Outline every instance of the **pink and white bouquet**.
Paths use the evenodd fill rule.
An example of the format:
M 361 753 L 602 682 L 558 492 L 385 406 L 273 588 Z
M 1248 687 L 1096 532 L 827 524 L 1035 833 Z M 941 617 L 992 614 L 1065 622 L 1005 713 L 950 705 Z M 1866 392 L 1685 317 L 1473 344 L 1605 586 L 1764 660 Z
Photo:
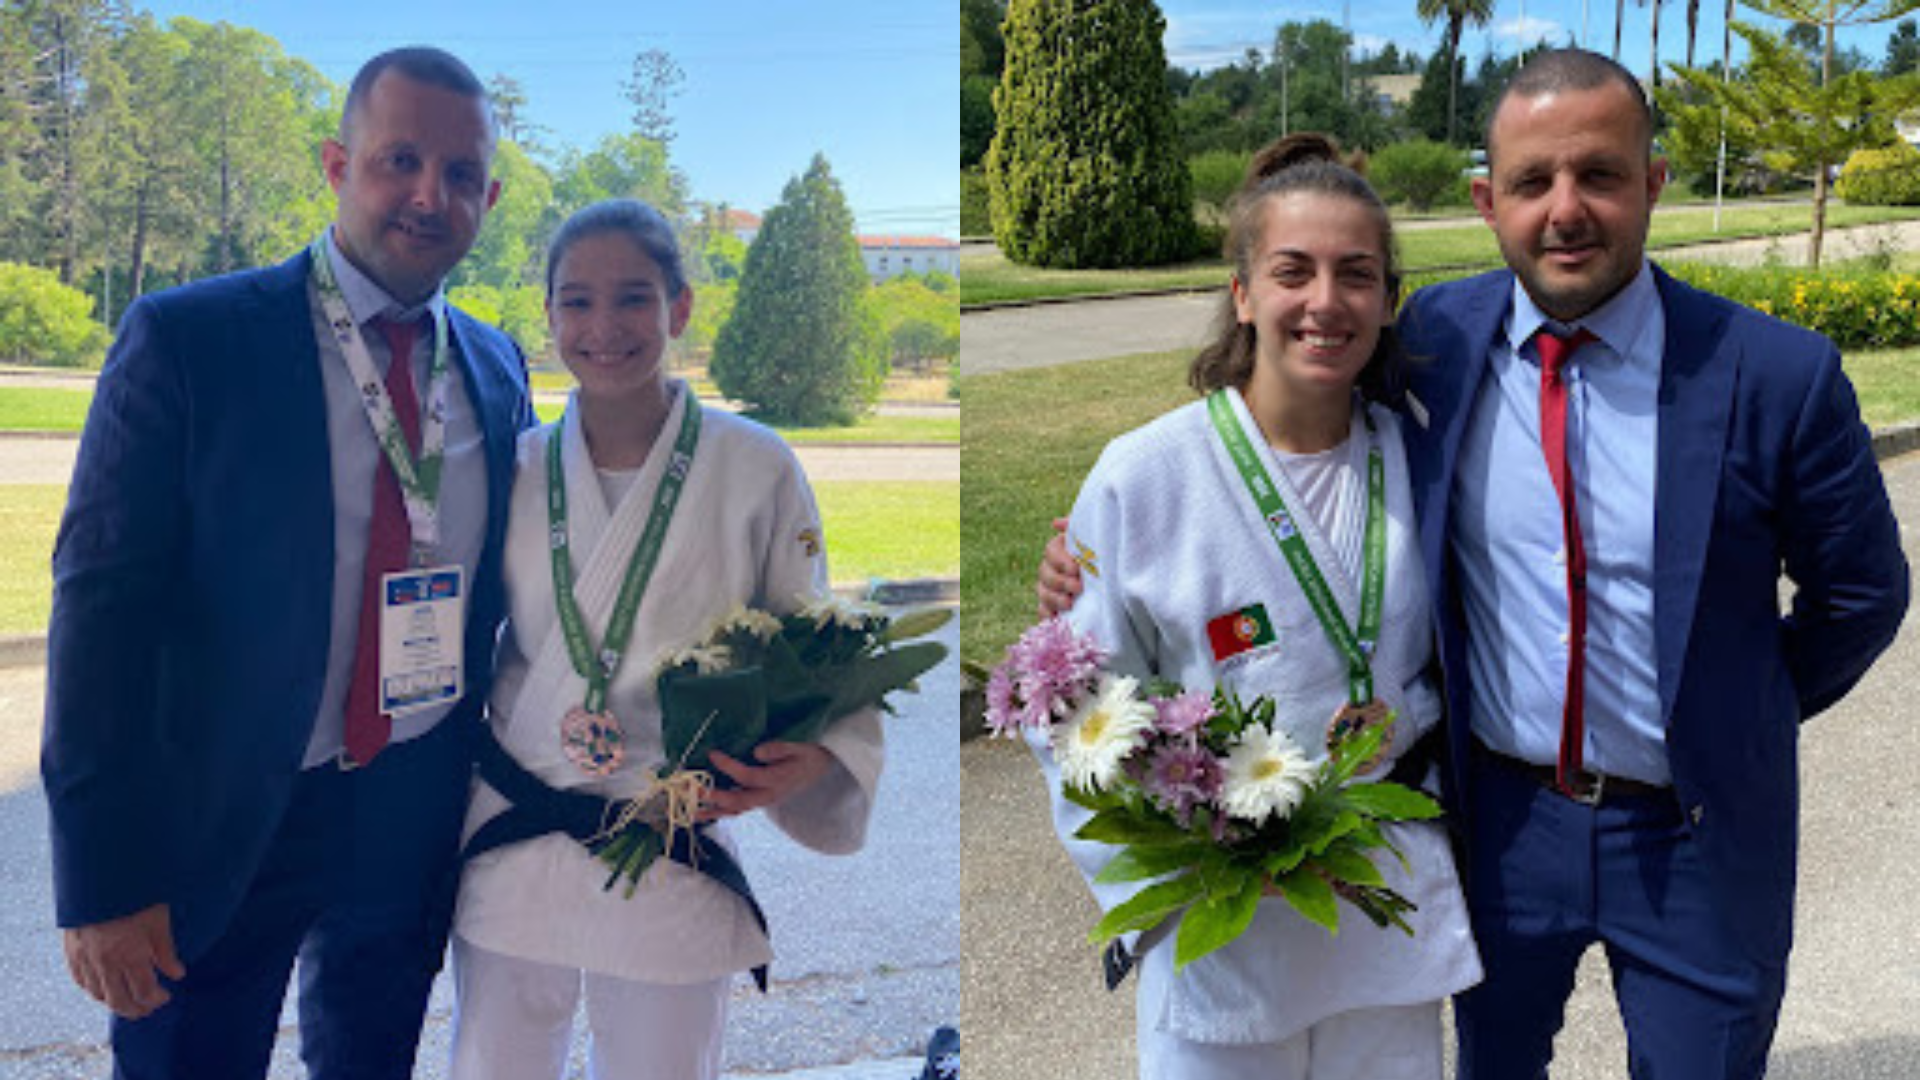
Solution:
M 1435 818 L 1441 809 L 1429 796 L 1396 783 L 1352 781 L 1378 753 L 1391 724 L 1376 724 L 1335 742 L 1328 758 L 1316 765 L 1274 721 L 1276 705 L 1265 697 L 1244 701 L 1222 687 L 1206 694 L 1163 682 L 1148 686 L 1106 669 L 1108 654 L 1057 617 L 1038 624 L 1013 645 L 987 682 L 986 722 L 995 734 L 1044 733 L 1060 772 L 1066 797 L 1094 813 L 1074 835 L 1123 849 L 1095 877 L 1101 883 L 1153 881 L 1108 912 L 1089 935 L 1097 943 L 1155 927 L 1184 909 L 1174 948 L 1177 970 L 1235 939 L 1251 924 L 1261 896 L 1276 892 L 1304 917 L 1337 934 L 1341 898 L 1378 924 L 1413 933 L 1403 916 L 1415 906 L 1388 886 L 1368 853 L 1381 848 L 1406 862 L 1381 829 L 1385 823 Z

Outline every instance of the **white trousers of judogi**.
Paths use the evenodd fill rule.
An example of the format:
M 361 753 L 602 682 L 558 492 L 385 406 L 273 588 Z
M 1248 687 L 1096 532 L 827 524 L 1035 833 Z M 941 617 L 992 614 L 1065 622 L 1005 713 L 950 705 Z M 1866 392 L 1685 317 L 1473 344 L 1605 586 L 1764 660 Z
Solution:
M 722 1038 L 732 976 L 685 985 L 647 983 L 516 958 L 481 949 L 454 935 L 453 960 L 457 999 L 450 1080 L 557 1080 L 564 1075 L 577 1007 L 584 996 L 590 1033 L 589 1076 L 594 1080 L 717 1080 L 721 1072 Z
M 1242 1044 L 1202 1043 L 1165 1032 L 1148 1023 L 1139 1024 L 1138 1041 L 1141 1080 L 1431 1080 L 1442 1078 L 1442 1018 L 1440 1002 L 1397 1007 L 1367 1008 L 1336 1014 L 1281 1042 Z

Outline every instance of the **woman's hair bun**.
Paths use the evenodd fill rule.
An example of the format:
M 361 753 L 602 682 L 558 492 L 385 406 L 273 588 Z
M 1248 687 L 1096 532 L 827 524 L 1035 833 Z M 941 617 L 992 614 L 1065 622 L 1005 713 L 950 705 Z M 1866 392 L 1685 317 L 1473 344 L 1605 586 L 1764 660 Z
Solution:
M 1270 143 L 1257 152 L 1250 162 L 1245 180 L 1246 187 L 1251 188 L 1292 167 L 1314 163 L 1326 163 L 1344 166 L 1364 176 L 1366 157 L 1363 151 L 1343 158 L 1338 145 L 1331 136 L 1313 131 L 1286 136 Z

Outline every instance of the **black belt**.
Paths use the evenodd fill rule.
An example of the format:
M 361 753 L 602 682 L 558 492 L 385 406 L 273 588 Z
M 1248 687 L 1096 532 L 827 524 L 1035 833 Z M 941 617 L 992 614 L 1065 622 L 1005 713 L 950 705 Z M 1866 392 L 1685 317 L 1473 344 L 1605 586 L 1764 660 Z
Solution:
M 460 855 L 463 861 L 492 849 L 550 833 L 563 832 L 593 851 L 592 841 L 613 818 L 611 801 L 588 793 L 551 788 L 527 771 L 487 732 L 482 735 L 477 753 L 480 776 L 513 805 L 491 819 L 470 839 Z M 672 860 L 704 874 L 743 899 L 764 934 L 769 925 L 739 862 L 701 826 L 676 830 L 665 852 Z M 765 964 L 751 969 L 756 985 L 764 993 L 768 988 L 768 970 Z
M 1658 785 L 1621 776 L 1612 776 L 1582 769 L 1571 776 L 1571 793 L 1561 790 L 1556 766 L 1531 763 L 1491 750 L 1475 739 L 1474 748 L 1481 757 L 1506 770 L 1527 777 L 1543 787 L 1581 803 L 1591 806 L 1625 800 L 1672 799 L 1674 790 L 1668 785 Z

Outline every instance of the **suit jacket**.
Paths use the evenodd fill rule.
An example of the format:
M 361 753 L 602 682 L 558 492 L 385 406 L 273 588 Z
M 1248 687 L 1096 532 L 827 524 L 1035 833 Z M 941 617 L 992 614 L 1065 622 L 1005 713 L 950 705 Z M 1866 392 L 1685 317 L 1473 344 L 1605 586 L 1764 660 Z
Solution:
M 1826 338 L 1684 285 L 1653 268 L 1667 323 L 1660 379 L 1655 517 L 1654 618 L 1659 698 L 1676 794 L 1711 874 L 1716 900 L 1743 946 L 1757 957 L 1783 959 L 1790 945 L 1798 818 L 1797 730 L 1799 723 L 1839 700 L 1892 641 L 1908 603 L 1908 570 L 1884 485 L 1837 350 Z M 1409 384 L 1427 416 L 1406 425 L 1410 469 L 1436 611 L 1449 710 L 1452 777 L 1456 793 L 1470 746 L 1468 671 L 1455 563 L 1448 557 L 1450 493 L 1455 482 L 1498 482 L 1495 478 L 1454 478 L 1455 462 L 1492 346 L 1511 305 L 1513 275 L 1502 271 L 1422 290 L 1411 299 L 1400 326 L 1411 357 Z M 1782 571 L 1794 583 L 1790 612 L 1781 615 L 1779 580 Z
M 273 836 L 302 763 L 326 676 L 333 590 L 333 499 L 325 401 L 307 283 L 310 260 L 304 253 L 279 266 L 210 280 L 144 298 L 130 308 L 98 382 L 56 546 L 42 770 L 49 806 L 58 923 L 70 927 L 121 917 L 162 901 L 171 904 L 176 948 L 187 963 L 222 933 Z M 517 432 L 532 419 L 522 356 L 507 337 L 454 310 L 450 327 L 454 360 L 484 434 L 488 498 L 487 537 L 470 595 L 466 636 L 467 696 L 443 723 L 475 724 L 486 697 L 503 598 L 499 567 Z

